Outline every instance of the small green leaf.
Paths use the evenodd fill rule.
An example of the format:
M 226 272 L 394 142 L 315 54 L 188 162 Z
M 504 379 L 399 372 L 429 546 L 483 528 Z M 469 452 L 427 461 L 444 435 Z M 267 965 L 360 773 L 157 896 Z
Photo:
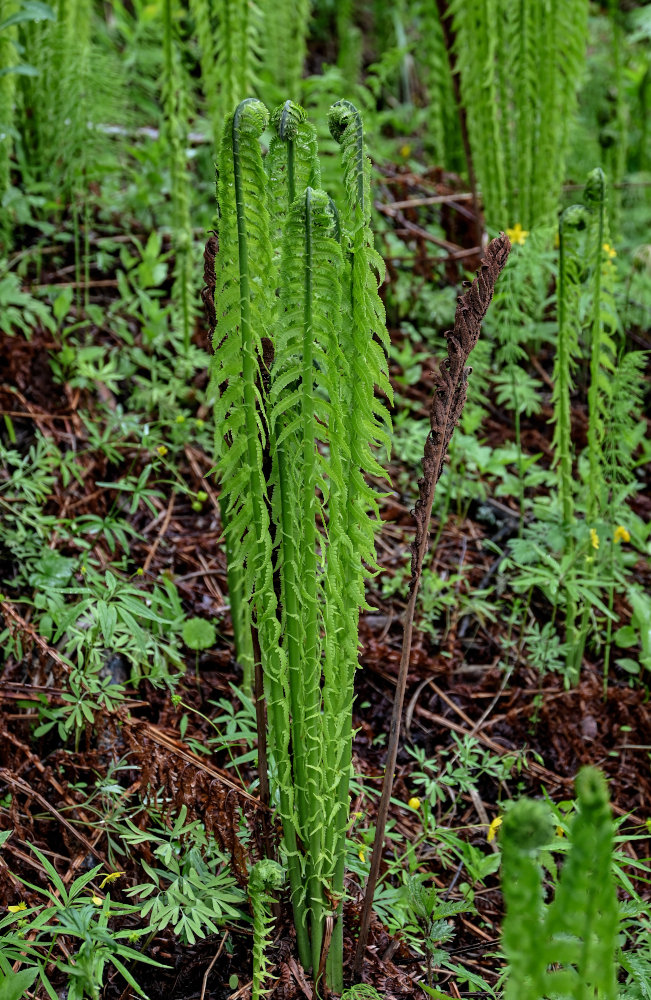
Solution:
M 67 316 L 71 306 L 73 297 L 73 287 L 66 287 L 58 294 L 53 303 L 52 308 L 53 313 L 57 322 L 61 322 Z
M 187 620 L 184 624 L 182 632 L 183 641 L 190 649 L 198 651 L 209 648 L 215 644 L 216 638 L 216 631 L 214 626 L 209 622 L 204 619 L 198 618 L 193 618 Z
M 635 628 L 631 626 L 624 626 L 615 632 L 614 639 L 617 645 L 621 648 L 628 648 L 635 645 L 637 642 L 637 632 Z
M 31 986 L 38 974 L 38 968 L 30 968 L 7 976 L 0 974 L 0 1000 L 21 1000 L 25 993 Z

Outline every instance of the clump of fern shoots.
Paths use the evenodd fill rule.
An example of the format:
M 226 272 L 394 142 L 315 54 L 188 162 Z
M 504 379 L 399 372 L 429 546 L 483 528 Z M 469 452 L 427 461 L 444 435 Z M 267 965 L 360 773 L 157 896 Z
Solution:
M 189 181 L 186 156 L 188 109 L 188 97 L 180 50 L 176 35 L 175 13 L 176 9 L 175 0 L 163 0 L 163 57 L 162 94 L 164 113 L 164 127 L 167 144 L 171 178 L 172 234 L 175 256 L 173 299 L 176 309 L 176 321 L 181 328 L 184 352 L 187 357 L 190 347 L 193 318 L 192 243 L 192 231 L 190 214 Z
M 329 986 L 341 993 L 343 942 L 341 914 L 352 744 L 353 677 L 358 665 L 358 619 L 364 603 L 364 580 L 375 565 L 374 538 L 378 501 L 365 476 L 383 474 L 374 452 L 388 445 L 388 415 L 375 394 L 377 386 L 390 398 L 385 350 L 387 339 L 378 285 L 384 270 L 370 232 L 369 161 L 365 154 L 362 119 L 352 104 L 340 101 L 331 111 L 330 127 L 341 148 L 345 198 L 338 208 L 321 188 L 314 131 L 300 108 L 286 101 L 272 116 L 275 130 L 265 169 L 259 139 L 269 122 L 262 103 L 247 98 L 225 122 L 218 172 L 219 219 L 212 386 L 215 394 L 216 452 L 230 551 L 241 583 L 240 606 L 256 647 L 256 696 L 267 701 L 270 795 L 279 812 L 300 960 L 317 981 L 324 973 Z M 330 939 L 324 930 L 334 924 Z
M 617 994 L 615 957 L 619 914 L 611 867 L 613 840 L 613 826 L 605 779 L 595 768 L 585 768 L 579 774 L 576 784 L 578 807 L 569 832 L 569 849 L 552 903 L 544 903 L 541 854 L 553 841 L 553 828 L 548 808 L 543 802 L 522 799 L 506 813 L 500 832 L 502 852 L 502 886 L 506 907 L 502 942 L 510 966 L 504 1000 L 538 1000 L 542 997 L 561 995 L 576 1000 L 597 996 L 604 1000 L 615 1000 Z
M 582 204 L 571 206 L 562 213 L 559 223 L 558 336 L 552 400 L 554 405 L 554 461 L 558 470 L 559 500 L 564 538 L 565 621 L 568 677 L 574 682 L 578 680 L 586 638 L 594 622 L 594 607 L 599 610 L 606 620 L 605 671 L 607 675 L 611 639 L 616 566 L 614 537 L 617 524 L 626 516 L 625 499 L 636 486 L 632 458 L 635 447 L 636 413 L 640 403 L 640 373 L 643 362 L 643 352 L 625 353 L 619 334 L 620 325 L 615 306 L 615 252 L 607 240 L 606 181 L 603 172 L 598 168 L 589 175 Z M 589 356 L 587 387 L 588 421 L 586 454 L 577 457 L 573 447 L 571 407 L 575 376 L 582 356 Z M 576 465 L 581 473 L 581 494 L 577 490 Z M 607 606 L 602 603 L 598 592 L 605 590 L 608 596 Z
M 518 222 L 528 229 L 553 217 L 558 202 L 571 121 L 587 42 L 587 0 L 552 0 L 544 4 L 531 0 L 438 0 L 437 5 L 443 19 L 451 19 L 455 72 L 459 74 L 462 112 L 467 128 L 473 164 L 482 195 L 488 225 L 499 229 Z

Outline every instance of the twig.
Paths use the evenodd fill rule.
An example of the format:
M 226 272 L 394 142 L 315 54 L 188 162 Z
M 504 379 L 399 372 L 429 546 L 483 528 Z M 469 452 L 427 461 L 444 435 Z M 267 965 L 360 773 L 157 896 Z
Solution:
M 452 193 L 454 194 L 436 195 L 391 202 L 386 206 L 380 203 L 375 206 L 379 211 L 383 211 L 387 208 L 400 209 L 433 205 L 438 204 L 446 204 L 461 201 L 472 201 L 474 197 L 472 193 Z
M 62 658 L 59 653 L 48 644 L 36 631 L 33 627 L 29 624 L 19 615 L 8 601 L 0 601 L 0 609 L 5 617 L 5 620 L 9 626 L 8 618 L 20 630 L 23 635 L 27 637 L 37 645 L 41 651 L 53 659 L 68 674 L 72 668 L 71 664 Z
M 146 573 L 149 569 L 158 548 L 169 526 L 172 516 L 174 506 L 175 498 L 174 494 L 172 494 L 160 529 L 156 537 L 147 554 L 142 570 Z
M 471 369 L 466 367 L 467 360 L 478 339 L 482 321 L 490 303 L 496 281 L 508 258 L 511 242 L 502 234 L 489 245 L 479 274 L 469 289 L 458 301 L 453 331 L 447 335 L 448 354 L 434 378 L 435 392 L 430 411 L 430 431 L 426 440 L 423 464 L 423 476 L 419 482 L 419 498 L 415 509 L 416 533 L 412 549 L 410 595 L 406 613 L 400 664 L 391 721 L 383 787 L 378 813 L 371 865 L 360 923 L 360 931 L 353 969 L 353 979 L 359 979 L 369 931 L 373 898 L 379 874 L 385 830 L 391 796 L 398 751 L 400 728 L 410 657 L 415 613 L 423 562 L 428 543 L 430 519 L 436 485 L 441 475 L 448 446 L 466 400 L 468 379 Z
M 56 809 L 38 792 L 22 779 L 15 776 L 6 768 L 0 768 L 0 779 L 27 796 L 36 800 L 49 812 L 76 838 L 82 843 L 88 853 L 92 854 L 105 866 L 108 871 L 112 870 L 104 856 Z
M 218 949 L 203 977 L 202 988 L 200 996 L 200 1000 L 204 1000 L 208 979 L 211 972 L 222 951 L 229 934 L 229 930 L 226 930 L 222 938 Z

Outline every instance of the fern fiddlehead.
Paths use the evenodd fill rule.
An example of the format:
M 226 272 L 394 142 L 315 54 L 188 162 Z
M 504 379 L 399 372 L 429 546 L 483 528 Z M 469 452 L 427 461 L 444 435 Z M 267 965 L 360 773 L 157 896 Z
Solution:
M 343 598 L 338 607 L 333 597 L 329 605 L 333 617 L 331 645 L 326 651 L 324 670 L 324 700 L 328 716 L 334 727 L 327 770 L 330 786 L 335 790 L 330 801 L 331 820 L 326 840 L 326 853 L 335 860 L 331 892 L 340 915 L 343 890 L 346 827 L 348 819 L 348 785 L 352 746 L 352 710 L 354 674 L 358 664 L 358 638 L 359 610 L 365 606 L 364 577 L 375 567 L 375 531 L 378 497 L 365 480 L 367 475 L 385 476 L 373 452 L 375 445 L 388 446 L 389 415 L 375 395 L 376 387 L 392 400 L 387 374 L 386 350 L 387 340 L 384 311 L 377 287 L 384 273 L 384 264 L 374 248 L 370 224 L 370 164 L 365 152 L 362 117 L 351 102 L 339 101 L 330 109 L 329 122 L 330 132 L 340 145 L 346 197 L 343 215 L 344 229 L 349 226 L 349 272 L 342 302 L 341 352 L 346 366 L 341 378 L 340 412 L 344 415 L 340 429 L 344 446 L 339 453 L 343 490 L 335 483 L 332 488 L 332 507 L 336 514 L 330 526 L 333 562 L 330 568 L 330 592 L 338 591 Z M 343 944 L 342 918 L 337 919 L 328 954 L 328 980 L 333 989 L 341 989 L 338 980 Z
M 253 965 L 252 1000 L 259 1000 L 269 991 L 263 987 L 269 975 L 269 965 L 265 954 L 270 942 L 270 934 L 273 924 L 273 919 L 270 909 L 273 898 L 270 891 L 280 889 L 285 881 L 285 872 L 281 865 L 270 859 L 262 859 L 253 866 L 249 875 L 248 892 L 253 914 L 253 947 L 252 951 Z
M 578 809 L 569 833 L 570 850 L 559 879 L 555 898 L 550 904 L 544 904 L 539 851 L 552 841 L 552 826 L 549 811 L 543 803 L 523 799 L 507 812 L 501 829 L 502 857 L 502 888 L 506 905 L 506 915 L 503 926 L 503 944 L 510 968 L 504 1000 L 538 1000 L 542 996 L 563 996 L 576 1000 L 597 996 L 606 1000 L 614 1000 L 617 994 L 614 957 L 618 926 L 618 908 L 611 870 L 613 831 L 605 780 L 596 769 L 584 768 L 577 778 Z

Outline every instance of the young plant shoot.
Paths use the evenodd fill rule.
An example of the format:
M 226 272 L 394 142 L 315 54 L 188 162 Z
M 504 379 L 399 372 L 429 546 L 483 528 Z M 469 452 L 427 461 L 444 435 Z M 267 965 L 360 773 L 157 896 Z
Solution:
M 302 109 L 288 101 L 273 114 L 274 137 L 265 164 L 259 139 L 270 120 L 261 102 L 247 98 L 226 121 L 221 146 L 218 189 L 219 221 L 212 384 L 215 397 L 216 451 L 231 563 L 229 577 L 242 583 L 237 600 L 258 649 L 268 721 L 268 767 L 272 801 L 277 807 L 283 826 L 283 854 L 288 872 L 300 959 L 304 967 L 339 993 L 342 988 L 342 905 L 352 739 L 353 680 L 358 663 L 359 609 L 365 606 L 364 581 L 375 565 L 374 533 L 377 522 L 378 496 L 366 477 L 385 475 L 375 455 L 378 446 L 388 448 L 389 415 L 376 390 L 391 400 L 386 361 L 387 334 L 378 287 L 384 272 L 370 229 L 369 161 L 365 152 L 362 118 L 354 105 L 342 100 L 330 109 L 329 130 L 340 145 L 345 201 L 338 207 L 320 187 L 315 132 Z M 325 922 L 335 922 L 328 941 Z

